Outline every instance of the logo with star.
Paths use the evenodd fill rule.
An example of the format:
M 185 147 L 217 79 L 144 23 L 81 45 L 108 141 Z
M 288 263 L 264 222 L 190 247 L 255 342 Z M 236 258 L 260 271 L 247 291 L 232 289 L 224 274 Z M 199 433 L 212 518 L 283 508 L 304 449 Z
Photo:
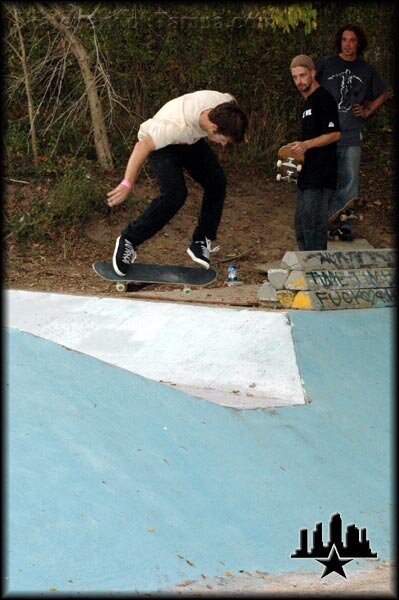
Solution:
M 345 544 L 342 538 L 342 520 L 340 514 L 336 513 L 331 517 L 329 525 L 330 533 L 330 540 L 324 545 L 323 540 L 322 523 L 317 523 L 313 532 L 313 544 L 310 550 L 308 550 L 308 529 L 300 529 L 300 547 L 290 556 L 293 558 L 313 558 L 326 567 L 321 575 L 321 579 L 334 572 L 346 578 L 346 575 L 343 567 L 355 558 L 377 558 L 377 554 L 371 551 L 366 529 L 362 528 L 361 530 L 353 524 L 347 526 Z
M 340 558 L 339 554 L 337 551 L 335 544 L 334 544 L 331 549 L 327 559 L 315 559 L 326 567 L 321 577 L 322 578 L 333 572 L 336 572 L 342 576 L 346 578 L 346 575 L 344 571 L 343 566 L 351 561 L 353 559 L 348 559 L 344 560 Z

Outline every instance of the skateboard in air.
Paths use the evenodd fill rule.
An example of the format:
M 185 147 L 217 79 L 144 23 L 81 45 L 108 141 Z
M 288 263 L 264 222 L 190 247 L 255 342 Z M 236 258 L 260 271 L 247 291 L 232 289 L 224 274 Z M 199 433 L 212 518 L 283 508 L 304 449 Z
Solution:
M 338 231 L 344 222 L 352 221 L 356 220 L 361 221 L 363 220 L 363 214 L 356 215 L 354 209 L 356 198 L 352 198 L 346 202 L 343 206 L 331 215 L 328 219 L 328 225 L 331 238 L 338 234 Z
M 217 277 L 217 272 L 213 269 L 208 269 L 187 267 L 176 265 L 162 265 L 154 264 L 134 263 L 130 265 L 126 276 L 119 276 L 114 270 L 112 263 L 97 261 L 93 263 L 93 270 L 102 278 L 108 281 L 115 282 L 117 291 L 122 292 L 129 291 L 136 291 L 151 284 L 166 284 L 179 285 L 183 286 L 183 293 L 187 295 L 191 293 L 191 287 L 210 285 Z
M 293 154 L 291 147 L 288 145 L 284 145 L 279 149 L 278 153 L 277 168 L 278 172 L 276 177 L 277 181 L 297 181 L 300 170 L 301 171 L 305 158 L 304 154 Z

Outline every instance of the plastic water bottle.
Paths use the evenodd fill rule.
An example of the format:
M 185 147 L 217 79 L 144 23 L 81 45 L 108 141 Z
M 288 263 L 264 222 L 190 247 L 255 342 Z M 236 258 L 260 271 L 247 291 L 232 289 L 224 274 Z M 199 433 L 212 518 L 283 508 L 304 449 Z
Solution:
M 237 283 L 237 267 L 232 265 L 229 265 L 227 269 L 227 280 L 229 285 L 233 285 L 233 284 Z

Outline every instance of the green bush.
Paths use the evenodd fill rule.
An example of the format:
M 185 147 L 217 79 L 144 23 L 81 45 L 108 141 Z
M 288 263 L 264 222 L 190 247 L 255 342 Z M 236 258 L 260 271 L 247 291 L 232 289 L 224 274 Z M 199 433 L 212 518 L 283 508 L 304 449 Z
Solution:
M 64 167 L 61 177 L 52 183 L 47 194 L 37 194 L 30 192 L 28 198 L 20 191 L 14 202 L 7 202 L 5 209 L 5 236 L 13 234 L 16 240 L 42 241 L 56 238 L 64 231 L 79 231 L 86 222 L 94 215 L 99 216 L 106 215 L 109 211 L 106 201 L 106 193 L 101 179 L 91 165 L 82 163 L 77 165 L 72 162 Z
M 87 168 L 83 165 L 76 168 L 67 169 L 56 183 L 48 198 L 46 214 L 48 221 L 52 228 L 56 228 L 61 226 L 68 227 L 79 227 L 89 219 L 94 214 L 99 215 L 106 214 L 109 209 L 106 204 L 105 190 L 102 184 L 102 179 L 97 177 Z

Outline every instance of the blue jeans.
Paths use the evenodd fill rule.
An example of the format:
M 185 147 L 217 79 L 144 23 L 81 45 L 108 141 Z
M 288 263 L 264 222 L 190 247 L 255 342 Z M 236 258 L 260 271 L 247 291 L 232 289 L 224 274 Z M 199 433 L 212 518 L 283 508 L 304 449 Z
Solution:
M 328 227 L 327 210 L 329 201 L 335 190 L 325 188 L 297 190 L 296 204 L 294 222 L 295 232 L 298 246 L 300 251 L 327 250 L 327 231 Z
M 359 194 L 359 174 L 360 168 L 361 146 L 337 147 L 337 188 L 336 192 L 331 199 L 328 205 L 328 216 L 330 216 L 342 207 L 348 201 L 353 198 L 358 198 Z M 351 224 L 348 222 L 341 227 L 349 231 L 351 230 Z
M 192 237 L 193 241 L 204 240 L 206 236 L 210 241 L 216 239 L 218 227 L 221 219 L 226 191 L 226 178 L 223 170 L 216 155 L 205 140 L 202 139 L 193 144 L 173 144 L 150 153 L 148 161 L 160 187 L 160 193 L 146 208 L 140 216 L 123 230 L 122 234 L 136 247 L 153 236 L 167 224 L 184 204 L 186 200 L 188 191 L 185 182 L 184 171 L 186 170 L 195 181 L 201 185 L 204 190 L 199 218 Z

